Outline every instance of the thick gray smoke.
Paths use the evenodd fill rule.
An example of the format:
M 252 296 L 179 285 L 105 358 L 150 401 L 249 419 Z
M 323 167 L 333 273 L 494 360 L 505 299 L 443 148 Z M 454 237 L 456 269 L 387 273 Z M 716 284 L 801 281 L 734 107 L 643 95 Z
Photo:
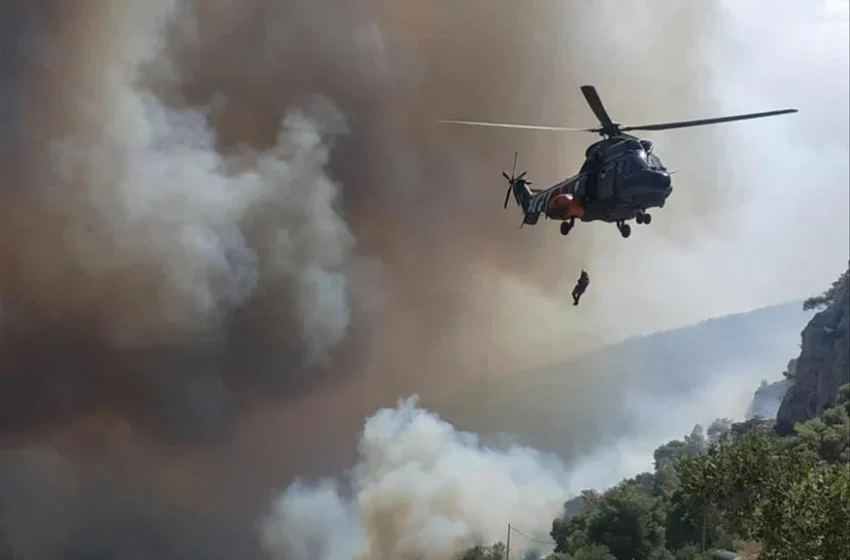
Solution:
M 176 386 L 182 377 L 207 377 L 206 387 L 189 387 L 193 398 L 217 399 L 237 366 L 244 381 L 262 375 L 281 381 L 305 375 L 305 368 L 328 363 L 330 351 L 344 338 L 351 320 L 350 292 L 356 271 L 352 255 L 354 239 L 340 212 L 340 190 L 326 171 L 333 137 L 344 130 L 344 119 L 332 101 L 320 98 L 289 107 L 275 119 L 276 135 L 272 144 L 257 149 L 247 144 L 235 153 L 219 152 L 208 114 L 223 107 L 176 107 L 141 84 L 172 73 L 161 36 L 178 4 L 163 1 L 140 10 L 109 4 L 134 23 L 120 35 L 108 27 L 95 26 L 73 54 L 79 57 L 77 72 L 72 72 L 74 60 L 61 61 L 61 53 L 50 53 L 41 67 L 50 85 L 61 89 L 62 115 L 34 106 L 20 127 L 17 141 L 25 156 L 4 166 L 7 198 L 3 223 L 6 265 L 2 277 L 5 340 L 16 340 L 7 353 L 17 355 L 22 344 L 32 344 L 38 354 L 68 352 L 87 370 L 107 369 L 115 384 L 141 382 Z M 69 376 L 61 357 L 53 370 L 37 365 L 46 386 Z M 154 371 L 170 361 L 190 371 Z M 33 373 L 8 372 L 3 381 Z M 129 354 L 136 363 L 113 363 Z M 266 351 L 268 363 L 255 363 Z
M 683 131 L 661 151 L 683 185 L 662 215 L 629 246 L 603 225 L 577 230 L 567 244 L 551 226 L 517 231 L 518 216 L 501 213 L 499 171 L 508 166 L 515 147 L 538 184 L 575 171 L 587 138 L 554 139 L 532 134 L 501 135 L 439 128 L 434 121 L 443 117 L 593 124 L 576 86 L 595 82 L 616 119 L 633 122 L 714 114 L 732 105 L 715 80 L 714 66 L 737 33 L 734 16 L 719 2 L 639 4 L 450 2 L 303 0 L 190 0 L 45 2 L 0 2 L 0 320 L 0 421 L 3 482 L 30 471 L 41 494 L 27 509 L 4 507 L 4 527 L 16 527 L 12 556 L 21 560 L 82 557 L 95 552 L 130 559 L 133 539 L 161 543 L 159 558 L 252 557 L 198 544 L 205 533 L 221 534 L 237 549 L 266 505 L 269 489 L 296 473 L 333 468 L 351 457 L 357 421 L 398 394 L 446 392 L 467 378 L 560 358 L 638 329 L 679 322 L 749 303 L 760 275 L 735 299 L 727 289 L 754 272 L 722 276 L 746 260 L 703 257 L 737 254 L 732 226 L 749 223 L 738 193 L 758 175 L 737 175 L 728 158 L 745 153 L 750 171 L 776 163 L 776 149 L 743 150 L 731 131 Z M 597 303 L 575 310 L 562 301 L 571 279 L 581 266 L 592 266 Z M 792 234 L 748 247 L 747 259 L 781 245 L 765 275 L 793 268 Z M 808 164 L 817 126 L 796 128 L 760 128 L 780 138 L 795 130 L 802 140 L 778 150 Z M 167 511 L 194 528 L 169 531 L 152 521 Z M 843 198 L 823 195 L 831 212 L 825 228 L 842 219 Z M 802 163 L 790 179 L 771 174 L 776 190 L 801 178 Z M 127 488 L 91 500 L 97 488 Z M 630 270 L 631 287 L 623 289 L 621 270 Z M 846 171 L 824 170 L 824 183 Z M 770 104 L 793 103 L 776 93 Z

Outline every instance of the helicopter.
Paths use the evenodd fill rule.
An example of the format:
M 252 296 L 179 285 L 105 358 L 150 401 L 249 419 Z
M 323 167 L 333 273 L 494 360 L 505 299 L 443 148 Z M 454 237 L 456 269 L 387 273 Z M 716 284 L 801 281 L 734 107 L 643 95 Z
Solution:
M 526 180 L 526 170 L 516 176 L 517 152 L 514 157 L 514 165 L 511 175 L 501 172 L 508 183 L 504 204 L 506 209 L 512 193 L 524 216 L 520 226 L 537 224 L 542 213 L 548 219 L 560 221 L 560 233 L 567 236 L 578 220 L 584 222 L 600 221 L 615 224 L 623 238 L 631 236 L 631 226 L 626 222 L 633 219 L 639 224 L 650 225 L 652 218 L 649 208 L 663 208 L 672 191 L 671 175 L 659 156 L 653 152 L 653 141 L 626 133 L 632 131 L 656 131 L 705 125 L 794 113 L 798 109 L 786 109 L 695 120 L 632 126 L 623 126 L 610 118 L 594 86 L 584 85 L 579 88 L 600 125 L 596 128 L 573 128 L 456 120 L 440 120 L 441 123 L 475 126 L 552 131 L 579 131 L 599 134 L 603 139 L 592 144 L 585 150 L 585 160 L 578 173 L 543 190 L 530 188 L 531 181 Z

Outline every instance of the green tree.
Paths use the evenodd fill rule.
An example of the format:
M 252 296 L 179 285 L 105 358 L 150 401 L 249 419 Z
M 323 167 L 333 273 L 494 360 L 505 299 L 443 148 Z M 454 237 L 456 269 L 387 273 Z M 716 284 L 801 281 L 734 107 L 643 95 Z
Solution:
M 670 465 L 674 464 L 676 460 L 685 450 L 685 442 L 680 440 L 672 440 L 658 447 L 653 453 L 654 465 L 656 472 L 660 470 L 665 465 Z
M 624 483 L 635 487 L 650 496 L 655 495 L 656 485 L 655 474 L 648 472 L 644 472 L 624 481 Z
M 590 543 L 607 547 L 617 560 L 647 560 L 652 552 L 664 546 L 664 514 L 657 499 L 647 495 L 634 485 L 621 484 L 611 489 L 603 495 L 587 525 L 587 537 Z
M 587 537 L 588 522 L 593 515 L 602 497 L 596 490 L 585 490 L 578 496 L 579 502 L 578 511 L 572 514 L 567 514 L 563 517 L 554 519 L 550 535 L 556 544 L 555 552 L 569 552 L 577 550 L 590 544 Z
M 581 547 L 571 554 L 563 552 L 556 552 L 546 557 L 546 560 L 618 560 L 605 546 L 591 545 L 589 546 Z
M 789 438 L 787 446 L 803 454 L 808 454 L 811 458 L 831 463 L 850 463 L 850 415 L 845 407 L 839 405 L 829 409 L 820 417 L 814 418 L 803 423 L 796 424 L 794 428 L 795 434 Z
M 701 542 L 702 532 L 702 516 L 697 512 L 693 512 L 682 491 L 677 488 L 670 497 L 666 511 L 665 543 L 668 549 L 674 550 L 687 545 Z
M 776 437 L 754 430 L 737 439 L 725 437 L 703 455 L 682 456 L 677 465 L 683 493 L 691 508 L 702 511 L 712 508 L 718 512 L 726 529 L 748 539 L 761 542 L 763 546 L 762 560 L 788 560 L 799 558 L 821 559 L 838 558 L 850 547 L 850 537 L 845 529 L 849 518 L 845 512 L 850 482 L 850 464 L 820 465 L 815 457 L 796 448 L 785 445 Z
M 732 424 L 731 420 L 725 419 L 716 419 L 705 432 L 699 424 L 694 426 L 690 434 L 685 436 L 683 440 L 672 440 L 658 447 L 653 453 L 655 470 L 653 474 L 653 486 L 652 495 L 668 501 L 672 499 L 672 495 L 679 488 L 678 477 L 674 466 L 679 457 L 689 454 L 696 454 L 704 452 L 707 448 L 710 442 L 715 441 L 720 435 L 729 431 Z
M 823 308 L 833 304 L 848 288 L 848 274 L 850 274 L 850 261 L 847 270 L 841 274 L 837 280 L 821 295 L 812 297 L 804 301 L 803 306 L 803 310 L 810 310 Z
M 586 495 L 579 512 L 568 519 L 558 519 L 554 521 L 551 536 L 556 543 L 555 552 L 566 553 L 571 556 L 596 547 L 604 547 L 618 560 L 647 560 L 654 549 L 663 548 L 664 540 L 664 514 L 661 501 L 649 495 L 638 485 L 625 481 L 599 496 Z
M 506 553 L 506 544 L 498 542 L 493 545 L 487 546 L 478 545 L 469 549 L 456 558 L 456 560 L 504 560 Z
M 788 560 L 794 558 L 827 559 L 839 559 L 850 550 L 850 538 L 846 529 L 850 523 L 847 506 L 850 501 L 850 464 L 835 464 L 822 468 L 810 469 L 800 480 L 790 486 L 784 496 L 771 495 L 763 501 L 761 515 L 763 519 L 759 538 L 765 546 L 764 558 Z
M 576 550 L 572 556 L 572 560 L 617 560 L 616 558 L 606 547 L 597 545 L 590 545 Z
M 584 490 L 578 495 L 564 503 L 564 517 L 568 518 L 578 513 L 582 508 L 583 504 L 589 501 L 591 502 L 597 499 L 600 495 L 598 491 L 592 489 L 588 490 Z
M 692 454 L 704 452 L 708 445 L 706 434 L 701 425 L 696 424 L 689 435 L 685 436 L 683 440 L 672 440 L 661 446 L 656 449 L 653 454 L 655 470 L 658 471 L 662 469 L 664 465 L 673 465 L 679 457 L 685 454 Z M 717 420 L 710 427 L 711 434 L 715 436 L 729 428 L 725 424 L 726 420 Z

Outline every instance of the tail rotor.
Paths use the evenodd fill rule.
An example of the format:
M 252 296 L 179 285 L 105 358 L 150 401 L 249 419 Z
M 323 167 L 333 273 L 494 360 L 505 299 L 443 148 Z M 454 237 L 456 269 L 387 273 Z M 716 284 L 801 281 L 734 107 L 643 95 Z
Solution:
M 504 201 L 503 208 L 506 209 L 508 204 L 512 188 L 513 188 L 513 182 L 509 176 L 506 173 L 502 172 L 502 175 L 509 181 L 509 185 L 507 189 L 506 194 Z
M 514 192 L 518 204 L 521 208 L 523 213 L 523 220 L 519 228 L 524 224 L 527 217 L 527 210 L 526 206 L 521 200 L 518 188 L 523 188 L 533 183 L 524 179 L 528 171 L 522 171 L 519 175 L 515 175 L 518 155 L 518 151 L 515 151 L 515 155 L 511 175 L 509 176 L 506 172 L 502 171 L 502 176 L 507 180 L 509 184 L 504 201 L 503 206 L 506 210 L 512 191 Z
M 503 206 L 506 210 L 510 197 L 510 195 L 515 186 L 520 182 L 525 185 L 530 185 L 531 181 L 525 181 L 524 178 L 528 171 L 523 171 L 519 176 L 515 176 L 518 155 L 518 151 L 515 151 L 515 155 L 511 175 L 509 176 L 506 172 L 502 171 L 502 176 L 507 180 L 509 184 L 504 201 Z

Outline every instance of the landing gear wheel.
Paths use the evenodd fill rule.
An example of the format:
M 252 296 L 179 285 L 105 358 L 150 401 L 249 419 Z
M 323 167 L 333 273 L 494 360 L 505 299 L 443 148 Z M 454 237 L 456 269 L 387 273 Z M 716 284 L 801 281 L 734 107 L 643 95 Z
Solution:
M 637 224 L 645 225 L 649 225 L 652 219 L 651 215 L 645 212 L 638 212 L 635 217 Z
M 619 230 L 623 238 L 628 238 L 631 234 L 631 228 L 629 224 L 628 224 L 623 223 L 619 228 Z
M 561 234 L 565 236 L 569 234 L 575 223 L 573 218 L 572 220 L 561 222 L 560 226 L 560 230 Z

